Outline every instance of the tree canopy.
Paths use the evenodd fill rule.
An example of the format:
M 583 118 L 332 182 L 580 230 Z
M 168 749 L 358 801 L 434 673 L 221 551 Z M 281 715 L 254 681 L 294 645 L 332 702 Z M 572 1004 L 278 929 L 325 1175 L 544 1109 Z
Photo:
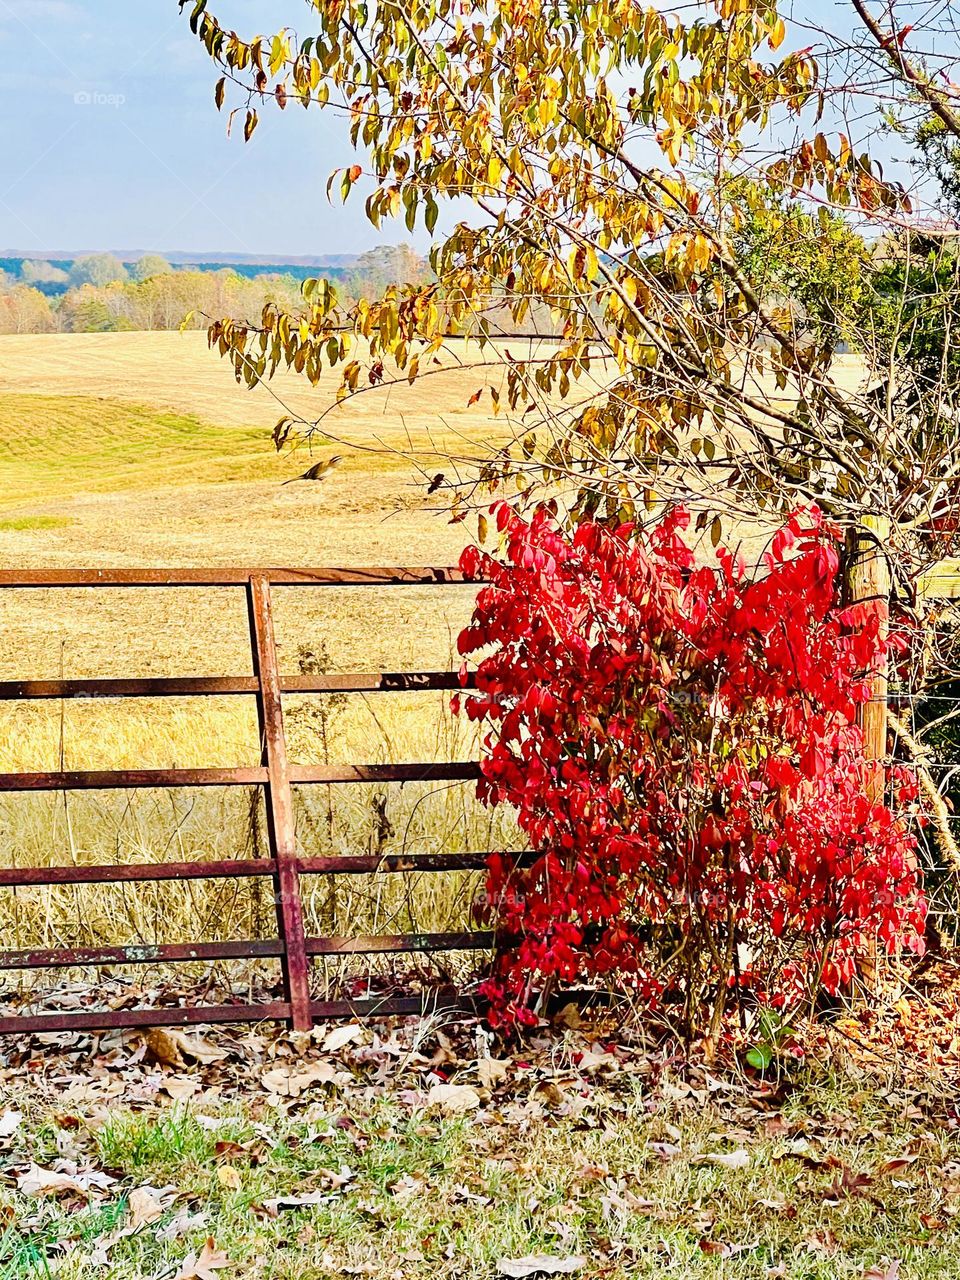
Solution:
M 169 273 L 173 271 L 171 264 L 163 257 L 157 254 L 146 254 L 135 262 L 131 269 L 131 274 L 134 281 L 141 283 L 155 276 Z
M 24 260 L 21 269 L 21 279 L 23 283 L 28 285 L 39 284 L 66 284 L 68 280 L 68 273 L 47 261 L 41 260 Z
M 459 334 L 473 333 L 477 386 L 512 425 L 512 441 L 480 467 L 480 493 L 563 493 L 572 518 L 597 513 L 617 522 L 677 497 L 740 513 L 815 499 L 843 517 L 874 509 L 914 527 L 952 480 L 956 425 L 949 411 L 924 422 L 894 394 L 876 395 L 876 378 L 891 379 L 890 352 L 909 360 L 903 312 L 887 307 L 887 332 L 863 343 L 874 376 L 851 388 L 836 376 L 837 345 L 860 334 L 886 270 L 877 243 L 909 244 L 917 232 L 943 238 L 945 212 L 903 166 L 888 176 L 883 164 L 894 128 L 922 160 L 924 122 L 936 121 L 937 146 L 960 144 L 956 34 L 944 9 L 912 29 L 897 9 L 854 0 L 835 7 L 839 36 L 794 23 L 778 0 L 698 0 L 673 12 L 627 0 L 378 0 L 305 0 L 309 30 L 241 35 L 219 22 L 207 0 L 179 0 L 220 74 L 214 100 L 252 136 L 264 111 L 302 106 L 339 114 L 357 150 L 357 162 L 330 177 L 331 196 L 361 200 L 374 228 L 393 216 L 433 237 L 430 279 L 385 288 L 380 299 L 345 306 L 325 282 L 308 283 L 306 316 L 268 307 L 256 327 L 224 317 L 211 326 L 210 339 L 250 385 L 287 365 L 316 382 L 327 365 L 341 367 L 341 400 L 385 381 L 432 377 Z M 522 326 L 535 307 L 548 313 L 557 341 L 519 350 L 497 337 Z M 280 425 L 278 440 L 323 426 L 291 418 Z
M 102 286 L 118 280 L 126 280 L 127 272 L 122 262 L 111 253 L 99 253 L 77 259 L 73 264 L 69 273 L 69 281 L 74 286 L 88 284 Z

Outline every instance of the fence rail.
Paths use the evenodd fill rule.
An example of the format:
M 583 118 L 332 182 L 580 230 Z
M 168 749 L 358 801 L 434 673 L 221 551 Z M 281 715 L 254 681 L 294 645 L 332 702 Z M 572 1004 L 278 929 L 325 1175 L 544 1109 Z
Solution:
M 260 763 L 231 768 L 72 770 L 0 774 L 0 792 L 23 792 L 225 786 L 264 787 L 269 857 L 148 864 L 0 868 L 0 887 L 40 886 L 250 877 L 272 878 L 277 908 L 276 939 L 0 951 L 0 970 L 269 958 L 280 960 L 284 1000 L 257 1003 L 34 1014 L 0 1018 L 0 1032 L 105 1029 L 114 1027 L 287 1019 L 296 1030 L 309 1030 L 315 1019 L 376 1012 L 401 1013 L 418 1011 L 426 998 L 420 995 L 317 1001 L 310 997 L 310 964 L 313 957 L 487 949 L 493 941 L 488 932 L 423 933 L 357 937 L 309 937 L 305 931 L 300 880 L 306 875 L 437 873 L 482 869 L 487 853 L 297 856 L 292 789 L 297 785 L 475 780 L 480 774 L 475 761 L 305 766 L 288 762 L 283 715 L 284 694 L 383 693 L 460 688 L 458 674 L 448 671 L 282 676 L 278 669 L 271 590 L 276 587 L 391 587 L 468 585 L 471 581 L 460 570 L 446 567 L 363 567 L 306 569 L 268 568 L 23 570 L 0 570 L 0 590 L 149 587 L 243 588 L 246 595 L 253 676 L 32 680 L 0 681 L 0 700 L 103 699 L 244 695 L 256 698 L 260 736 Z

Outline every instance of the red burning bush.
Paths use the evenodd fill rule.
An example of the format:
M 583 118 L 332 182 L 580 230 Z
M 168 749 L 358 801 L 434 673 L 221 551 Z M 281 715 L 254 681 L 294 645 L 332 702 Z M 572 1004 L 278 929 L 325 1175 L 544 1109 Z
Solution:
M 476 691 L 461 696 L 464 713 L 487 723 L 479 791 L 486 804 L 513 804 L 534 851 L 533 864 L 520 870 L 506 854 L 490 859 L 486 912 L 497 924 L 500 951 L 486 989 L 501 1020 L 531 1021 L 533 1007 L 555 980 L 604 979 L 649 1001 L 677 1003 L 689 1033 L 719 1019 L 729 995 L 788 1007 L 821 987 L 836 992 L 875 938 L 885 948 L 922 949 L 924 906 L 910 828 L 886 806 L 870 803 L 863 791 L 863 754 L 855 707 L 866 695 L 865 677 L 884 652 L 876 614 L 869 606 L 843 610 L 837 604 L 838 534 L 814 509 L 797 512 L 774 538 L 760 577 L 747 578 L 743 564 L 721 548 L 718 569 L 699 566 L 681 536 L 689 515 L 676 509 L 649 533 L 584 523 L 569 535 L 546 508 L 527 522 L 505 504 L 494 508 L 505 548 L 502 562 L 473 547 L 463 553 L 462 568 L 485 577 L 470 626 L 459 636 L 462 655 L 489 650 L 477 666 Z

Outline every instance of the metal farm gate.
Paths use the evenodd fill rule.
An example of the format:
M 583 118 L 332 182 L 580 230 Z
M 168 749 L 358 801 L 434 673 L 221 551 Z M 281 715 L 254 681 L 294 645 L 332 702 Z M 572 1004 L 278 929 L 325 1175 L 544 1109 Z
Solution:
M 275 939 L 0 952 L 0 970 L 35 969 L 185 961 L 275 958 L 280 962 L 284 992 L 282 1001 L 212 1006 L 37 1014 L 0 1018 L 0 1033 L 286 1019 L 295 1030 L 309 1030 L 315 1019 L 347 1015 L 418 1012 L 424 997 L 416 995 L 353 1000 L 311 1000 L 310 963 L 313 956 L 482 949 L 490 946 L 491 934 L 479 932 L 358 937 L 307 937 L 304 925 L 300 881 L 304 875 L 464 871 L 482 869 L 488 855 L 419 853 L 299 857 L 296 848 L 292 786 L 301 784 L 374 783 L 477 779 L 479 772 L 476 762 L 327 766 L 289 764 L 284 733 L 284 694 L 376 693 L 460 688 L 456 672 L 374 673 L 286 676 L 279 673 L 271 597 L 273 587 L 345 587 L 374 590 L 406 586 L 445 586 L 469 582 L 459 570 L 447 568 L 144 570 L 0 571 L 0 591 L 25 588 L 242 587 L 246 593 L 254 676 L 0 681 L 0 700 L 248 695 L 257 698 L 261 759 L 251 767 L 0 773 L 0 792 L 233 786 L 264 787 L 269 857 L 151 864 L 0 868 L 0 887 L 247 877 L 270 878 L 276 895 L 278 935 Z

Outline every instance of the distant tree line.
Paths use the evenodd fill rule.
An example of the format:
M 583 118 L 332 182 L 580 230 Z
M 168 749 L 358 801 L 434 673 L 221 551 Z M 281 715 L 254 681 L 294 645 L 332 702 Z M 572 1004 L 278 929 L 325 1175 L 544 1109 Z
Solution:
M 205 269 L 199 267 L 175 268 L 161 255 L 146 255 L 128 266 L 110 253 L 98 253 L 67 263 L 23 259 L 17 276 L 0 271 L 0 333 L 101 332 L 177 329 L 187 320 L 188 327 L 205 329 L 211 316 L 228 313 L 257 322 L 265 305 L 272 302 L 286 311 L 295 311 L 302 301 L 302 270 L 294 272 L 262 270 L 252 274 L 233 267 Z M 323 269 L 343 297 L 374 298 L 393 283 L 422 283 L 430 274 L 425 262 L 406 246 L 381 246 L 362 255 L 349 267 Z

